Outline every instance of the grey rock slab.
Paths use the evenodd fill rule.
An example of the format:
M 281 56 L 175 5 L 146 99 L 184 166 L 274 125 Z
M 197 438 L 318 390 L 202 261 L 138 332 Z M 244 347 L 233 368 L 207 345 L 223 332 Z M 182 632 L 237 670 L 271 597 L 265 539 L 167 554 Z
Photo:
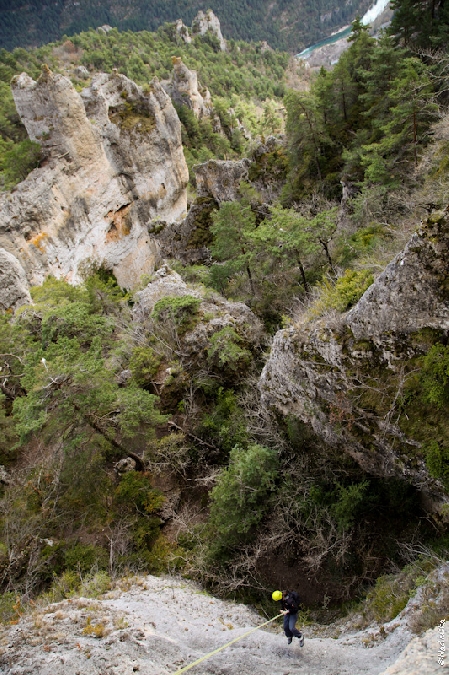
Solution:
M 86 599 L 66 600 L 20 620 L 18 625 L 4 628 L 0 635 L 0 675 L 130 675 L 137 672 L 143 675 L 169 675 L 242 635 L 267 620 L 246 606 L 214 598 L 193 583 L 167 577 L 147 577 L 140 578 L 128 591 L 114 591 L 95 601 Z M 410 640 L 410 635 L 401 626 L 383 641 L 368 649 L 362 641 L 367 633 L 353 634 L 350 645 L 343 638 L 309 637 L 305 628 L 305 645 L 302 650 L 295 639 L 290 647 L 282 633 L 280 622 L 276 622 L 273 628 L 254 632 L 192 668 L 192 675 L 270 675 L 281 673 L 285 675 L 378 675 L 391 665 Z M 86 626 L 101 625 L 105 628 L 102 638 L 86 633 Z

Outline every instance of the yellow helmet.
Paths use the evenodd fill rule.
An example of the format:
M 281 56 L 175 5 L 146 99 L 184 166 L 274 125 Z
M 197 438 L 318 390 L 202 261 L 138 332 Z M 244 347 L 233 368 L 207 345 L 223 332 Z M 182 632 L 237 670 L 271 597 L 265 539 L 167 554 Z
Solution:
M 281 591 L 277 590 L 272 593 L 272 598 L 274 601 L 278 601 L 282 599 L 283 595 Z

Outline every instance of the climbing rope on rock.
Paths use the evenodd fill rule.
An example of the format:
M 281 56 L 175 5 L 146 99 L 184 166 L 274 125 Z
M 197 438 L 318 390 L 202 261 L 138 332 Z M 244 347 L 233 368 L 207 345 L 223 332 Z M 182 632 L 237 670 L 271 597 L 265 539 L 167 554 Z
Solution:
M 282 616 L 282 614 L 278 614 L 278 615 L 254 628 L 253 628 L 242 635 L 235 638 L 229 642 L 224 645 L 205 655 L 188 665 L 176 671 L 171 675 L 180 675 L 185 672 L 189 670 L 200 663 L 208 659 L 217 653 L 246 637 L 252 633 L 269 624 Z

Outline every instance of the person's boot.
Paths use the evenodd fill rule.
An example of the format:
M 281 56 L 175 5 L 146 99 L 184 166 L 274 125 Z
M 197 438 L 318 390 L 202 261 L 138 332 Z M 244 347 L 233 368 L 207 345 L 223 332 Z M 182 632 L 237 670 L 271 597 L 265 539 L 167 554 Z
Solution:
M 302 648 L 304 645 L 304 636 L 301 634 L 300 633 L 299 640 L 299 646 Z
M 292 642 L 292 637 L 288 637 L 288 644 L 291 644 Z

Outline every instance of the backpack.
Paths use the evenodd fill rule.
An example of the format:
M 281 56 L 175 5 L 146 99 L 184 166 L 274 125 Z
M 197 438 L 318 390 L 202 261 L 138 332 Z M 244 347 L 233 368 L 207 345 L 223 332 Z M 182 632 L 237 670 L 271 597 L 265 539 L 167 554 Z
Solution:
M 286 608 L 291 612 L 296 613 L 299 611 L 300 601 L 299 594 L 294 591 L 289 591 L 285 599 Z

